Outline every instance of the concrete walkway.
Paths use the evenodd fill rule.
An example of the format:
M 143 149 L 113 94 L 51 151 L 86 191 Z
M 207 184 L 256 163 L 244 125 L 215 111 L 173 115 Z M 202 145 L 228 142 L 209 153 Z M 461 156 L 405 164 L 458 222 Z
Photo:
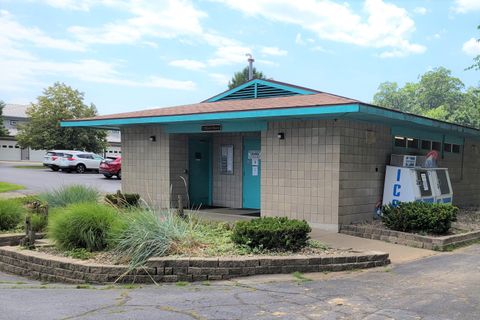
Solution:
M 334 248 L 342 248 L 358 250 L 369 250 L 380 251 L 389 253 L 392 263 L 403 263 L 438 254 L 439 252 L 423 249 L 416 248 L 395 244 L 384 242 L 384 241 L 368 239 L 357 237 L 347 235 L 330 231 L 326 231 L 317 229 L 313 229 L 310 237 Z

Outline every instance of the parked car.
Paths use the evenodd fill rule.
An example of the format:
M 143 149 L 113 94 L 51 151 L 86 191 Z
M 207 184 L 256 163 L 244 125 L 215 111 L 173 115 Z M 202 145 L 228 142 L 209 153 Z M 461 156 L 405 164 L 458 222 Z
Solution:
M 99 172 L 109 179 L 113 176 L 116 176 L 120 181 L 121 179 L 121 157 L 107 157 L 107 158 L 103 160 L 100 164 Z
M 48 167 L 53 171 L 59 171 L 60 167 L 60 162 L 65 153 L 69 152 L 71 151 L 65 150 L 50 150 L 52 151 L 48 151 L 44 157 L 43 164 L 43 166 Z
M 68 172 L 75 171 L 78 173 L 83 173 L 88 170 L 92 170 L 99 171 L 100 162 L 105 159 L 104 158 L 96 154 L 90 152 L 76 151 L 71 151 L 64 154 L 65 155 L 61 158 L 59 167 L 64 171 Z

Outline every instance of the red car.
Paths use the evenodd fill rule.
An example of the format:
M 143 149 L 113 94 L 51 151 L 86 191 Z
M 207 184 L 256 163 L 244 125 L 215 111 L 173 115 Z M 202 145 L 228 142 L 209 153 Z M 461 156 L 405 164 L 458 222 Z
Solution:
M 99 169 L 99 173 L 103 174 L 107 179 L 111 178 L 112 176 L 116 176 L 120 181 L 121 179 L 121 157 L 115 157 L 117 158 L 110 157 L 108 157 L 100 163 Z

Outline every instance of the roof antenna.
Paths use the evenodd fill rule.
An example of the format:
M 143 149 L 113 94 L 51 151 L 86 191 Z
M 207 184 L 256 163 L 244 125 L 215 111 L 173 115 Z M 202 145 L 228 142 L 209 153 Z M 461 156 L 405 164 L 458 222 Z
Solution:
M 248 77 L 248 81 L 252 80 L 253 78 L 253 62 L 255 61 L 252 55 L 253 54 L 247 53 L 246 55 L 248 58 L 249 67 L 248 72 L 249 70 Z

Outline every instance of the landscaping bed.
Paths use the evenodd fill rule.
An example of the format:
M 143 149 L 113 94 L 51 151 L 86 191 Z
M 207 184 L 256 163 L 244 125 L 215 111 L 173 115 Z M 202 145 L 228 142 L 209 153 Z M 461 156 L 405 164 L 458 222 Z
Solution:
M 192 215 L 185 216 L 174 210 L 155 210 L 149 207 L 135 194 L 111 194 L 102 198 L 95 189 L 79 186 L 68 186 L 33 198 L 0 202 L 4 217 L 9 217 L 9 223 L 3 226 L 4 230 L 21 227 L 22 216 L 27 218 L 26 229 L 46 230 L 47 238 L 40 243 L 22 242 L 23 247 L 0 247 L 0 270 L 47 281 L 104 283 L 113 281 L 132 282 L 190 281 L 229 279 L 233 277 L 261 274 L 304 272 L 336 271 L 381 266 L 389 263 L 388 253 L 365 253 L 333 249 L 308 238 L 311 229 L 307 222 L 278 217 L 259 218 L 235 223 L 209 222 Z
M 387 228 L 381 220 L 376 220 L 359 224 L 349 225 L 344 225 L 340 227 L 340 232 L 349 235 L 378 240 L 415 247 L 433 250 L 444 251 L 452 249 L 459 246 L 467 245 L 473 242 L 480 240 L 480 208 L 461 208 L 456 215 L 456 221 L 452 221 L 451 226 L 445 234 L 436 234 L 429 232 L 404 232 Z

